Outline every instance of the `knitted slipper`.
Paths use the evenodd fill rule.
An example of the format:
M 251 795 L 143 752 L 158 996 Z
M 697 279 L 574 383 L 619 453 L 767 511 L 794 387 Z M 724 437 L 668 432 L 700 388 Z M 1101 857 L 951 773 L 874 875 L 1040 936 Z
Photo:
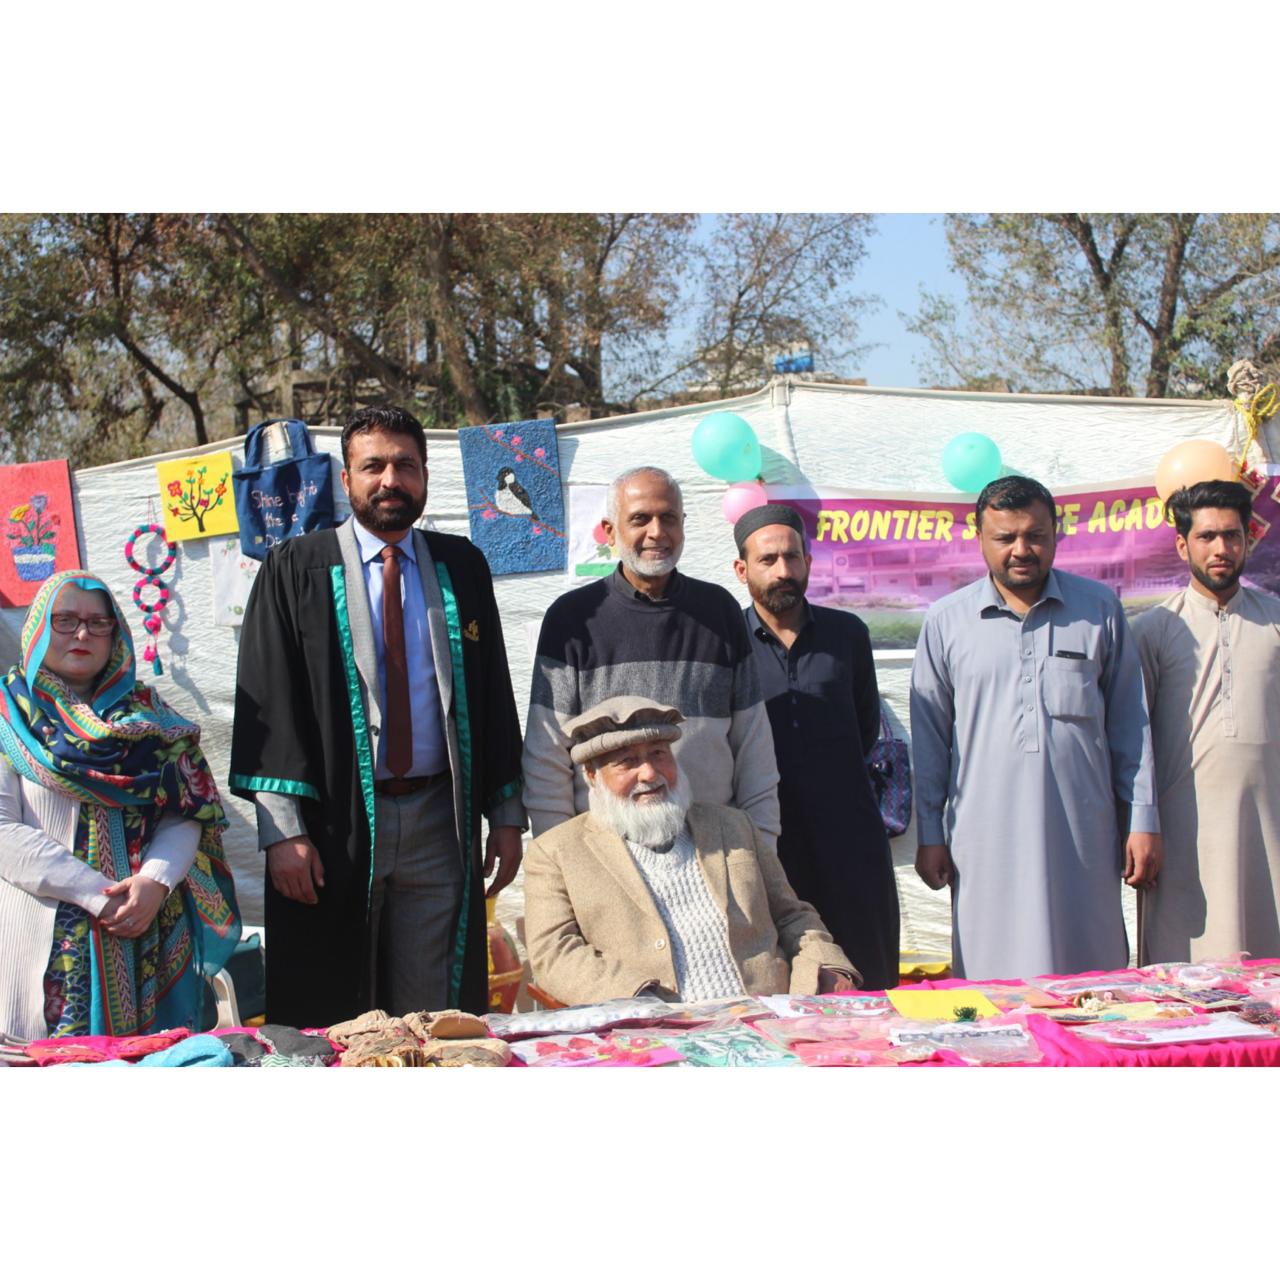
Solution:
M 452 1009 L 433 1013 L 425 1011 L 407 1014 L 404 1020 L 411 1030 L 421 1039 L 482 1039 L 488 1036 L 488 1030 L 481 1018 L 461 1010 Z
M 443 1067 L 506 1067 L 512 1058 L 510 1046 L 504 1041 L 493 1038 L 474 1039 L 428 1040 L 423 1047 L 428 1065 Z
M 386 1029 L 367 1033 L 356 1037 L 341 1057 L 342 1067 L 375 1066 L 425 1066 L 425 1056 L 415 1037 L 408 1030 Z
M 336 1024 L 328 1029 L 327 1033 L 330 1039 L 344 1045 L 348 1044 L 351 1037 L 367 1032 L 380 1029 L 393 1019 L 383 1010 L 371 1010 L 355 1018 Z

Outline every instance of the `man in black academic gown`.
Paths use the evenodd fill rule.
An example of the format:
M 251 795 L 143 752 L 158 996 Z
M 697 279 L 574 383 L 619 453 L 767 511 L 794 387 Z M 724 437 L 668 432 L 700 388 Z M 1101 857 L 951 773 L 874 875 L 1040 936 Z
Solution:
M 854 613 L 809 605 L 805 596 L 811 562 L 799 513 L 784 504 L 769 504 L 746 513 L 733 527 L 739 556 L 734 570 L 754 601 L 744 612 L 769 715 L 780 777 L 781 834 L 777 853 L 796 895 L 814 906 L 831 934 L 863 976 L 865 990 L 896 986 L 899 967 L 899 904 L 889 845 L 865 757 L 880 732 L 880 703 L 868 628 Z
M 483 878 L 498 866 L 490 896 L 511 882 L 521 856 L 520 733 L 491 576 L 485 558 L 467 539 L 414 528 L 426 504 L 426 439 L 421 425 L 402 409 L 368 408 L 353 414 L 342 433 L 343 481 L 354 515 L 339 527 L 284 542 L 270 552 L 254 583 L 241 633 L 230 778 L 232 792 L 254 800 L 267 867 L 265 892 L 267 1019 L 288 1025 L 326 1027 L 377 1006 L 395 1014 L 457 1006 L 482 1014 L 488 1006 Z M 482 867 L 480 851 L 481 816 L 490 832 Z

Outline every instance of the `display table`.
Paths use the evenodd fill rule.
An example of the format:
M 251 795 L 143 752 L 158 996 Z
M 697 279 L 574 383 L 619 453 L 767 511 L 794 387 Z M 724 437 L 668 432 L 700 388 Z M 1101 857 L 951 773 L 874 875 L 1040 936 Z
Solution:
M 1280 1066 L 1280 1033 L 1265 1039 L 1129 1047 L 1091 1042 L 1081 1038 L 1075 1029 L 1060 1025 L 1047 1016 L 1034 1014 L 1027 1017 L 1027 1026 L 1045 1056 L 1041 1062 L 1020 1065 L 1055 1067 L 1088 1066 L 1097 1067 Z M 1067 977 L 1093 977 L 1104 980 L 1115 975 L 1099 971 L 1081 975 L 1052 975 L 1032 980 L 1032 984 L 1063 980 Z M 959 978 L 934 982 L 926 981 L 917 985 L 927 989 L 963 988 L 969 984 Z M 1024 985 L 1019 980 L 981 983 L 984 988 L 1002 986 L 1016 988 Z M 906 1065 L 921 1066 L 967 1065 L 960 1061 L 939 1060 Z M 1275 966 L 1277 961 L 1257 961 L 1253 967 Z
M 1154 966 L 1131 970 L 998 981 L 928 980 L 887 992 L 852 991 L 818 996 L 777 995 L 674 1004 L 644 995 L 593 1005 L 478 1017 L 458 1011 L 414 1012 L 396 1018 L 376 1010 L 325 1029 L 244 1026 L 196 1036 L 182 1029 L 132 1037 L 84 1036 L 5 1046 L 1 1063 L 47 1066 L 399 1067 L 800 1066 L 1280 1066 L 1280 960 Z
M 1048 1066 L 1280 1066 L 1280 961 L 1267 960 L 1206 965 L 1154 965 L 1141 969 L 997 981 L 927 980 L 890 992 L 853 992 L 819 996 L 774 996 L 664 1006 L 646 997 L 486 1019 L 491 1033 L 510 1043 L 514 1065 L 542 1067 L 621 1065 L 854 1066 L 1044 1065 Z

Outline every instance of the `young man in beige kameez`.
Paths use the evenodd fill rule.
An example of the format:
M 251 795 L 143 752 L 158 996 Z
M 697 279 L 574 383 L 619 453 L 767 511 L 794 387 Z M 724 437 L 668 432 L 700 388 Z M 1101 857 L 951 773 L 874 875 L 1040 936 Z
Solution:
M 1144 915 L 1145 961 L 1212 960 L 1244 949 L 1259 957 L 1280 955 L 1280 598 L 1242 584 L 1251 501 L 1246 487 L 1212 480 L 1176 491 L 1166 504 L 1175 522 L 1177 551 L 1192 573 L 1190 585 L 1138 618 L 1134 623 L 1150 711 L 1165 862 L 1157 885 L 1147 890 Z

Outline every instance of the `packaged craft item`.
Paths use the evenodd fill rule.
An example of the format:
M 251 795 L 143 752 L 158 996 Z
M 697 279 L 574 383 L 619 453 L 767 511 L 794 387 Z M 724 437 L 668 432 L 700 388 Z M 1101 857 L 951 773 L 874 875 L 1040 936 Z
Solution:
M 770 1011 L 766 1001 L 748 996 L 741 996 L 690 1002 L 674 1002 L 667 1005 L 660 1024 L 665 1026 L 698 1025 L 726 1019 L 749 1022 L 768 1015 Z
M 1248 991 L 1253 1000 L 1265 1002 L 1276 1008 L 1280 1008 L 1280 977 L 1268 977 L 1248 982 Z
M 538 1067 L 655 1066 L 670 1064 L 681 1060 L 680 1052 L 642 1033 L 614 1032 L 606 1036 L 594 1034 L 552 1036 L 515 1042 L 510 1046 L 513 1056 L 525 1065 Z
M 677 1050 L 690 1066 L 796 1067 L 802 1065 L 799 1058 L 751 1028 L 739 1023 L 725 1028 L 701 1028 L 685 1031 L 666 1030 L 650 1033 L 653 1040 Z
M 811 1016 L 760 1020 L 755 1025 L 755 1029 L 783 1047 L 794 1050 L 795 1046 L 804 1042 L 886 1040 L 890 1026 L 901 1024 L 902 1020 L 893 1014 L 862 1018 Z
M 526 1013 L 485 1015 L 484 1021 L 493 1034 L 505 1040 L 515 1040 L 529 1037 L 608 1030 L 612 1027 L 654 1025 L 662 1021 L 671 1006 L 657 997 L 642 996 L 556 1010 L 537 1010 Z
M 931 1048 L 938 1051 L 949 1051 L 971 1065 L 1005 1065 L 1034 1063 L 1042 1060 L 1043 1054 L 1034 1038 L 1016 1015 L 1007 1015 L 998 1019 L 988 1019 L 976 1022 L 901 1022 L 890 1029 L 889 1038 L 893 1045 L 905 1048 Z
M 856 993 L 835 993 L 827 995 L 777 995 L 760 997 L 760 1001 L 777 1018 L 791 1018 L 812 1015 L 827 1017 L 872 1018 L 893 1012 L 889 997 L 882 995 L 864 995 Z
M 1254 1025 L 1267 1027 L 1280 1033 L 1280 1005 L 1263 1000 L 1247 1000 L 1236 1012 L 1241 1019 Z
M 793 1045 L 791 1050 L 807 1067 L 864 1067 L 900 1065 L 903 1059 L 886 1038 L 869 1040 L 832 1040 L 817 1042 L 800 1042 Z
M 755 1029 L 798 1057 L 806 1066 L 891 1066 L 932 1056 L 932 1049 L 904 1052 L 888 1039 L 888 1027 L 902 1022 L 896 1015 L 880 1015 L 875 1017 L 817 1016 L 760 1020 Z
M 1269 1038 L 1274 1034 L 1270 1026 L 1253 1024 L 1234 1014 L 1228 1012 L 1189 1016 L 1184 1018 L 1145 1022 L 1101 1023 L 1076 1029 L 1075 1034 L 1082 1038 L 1116 1046 L 1135 1047 L 1239 1039 Z

